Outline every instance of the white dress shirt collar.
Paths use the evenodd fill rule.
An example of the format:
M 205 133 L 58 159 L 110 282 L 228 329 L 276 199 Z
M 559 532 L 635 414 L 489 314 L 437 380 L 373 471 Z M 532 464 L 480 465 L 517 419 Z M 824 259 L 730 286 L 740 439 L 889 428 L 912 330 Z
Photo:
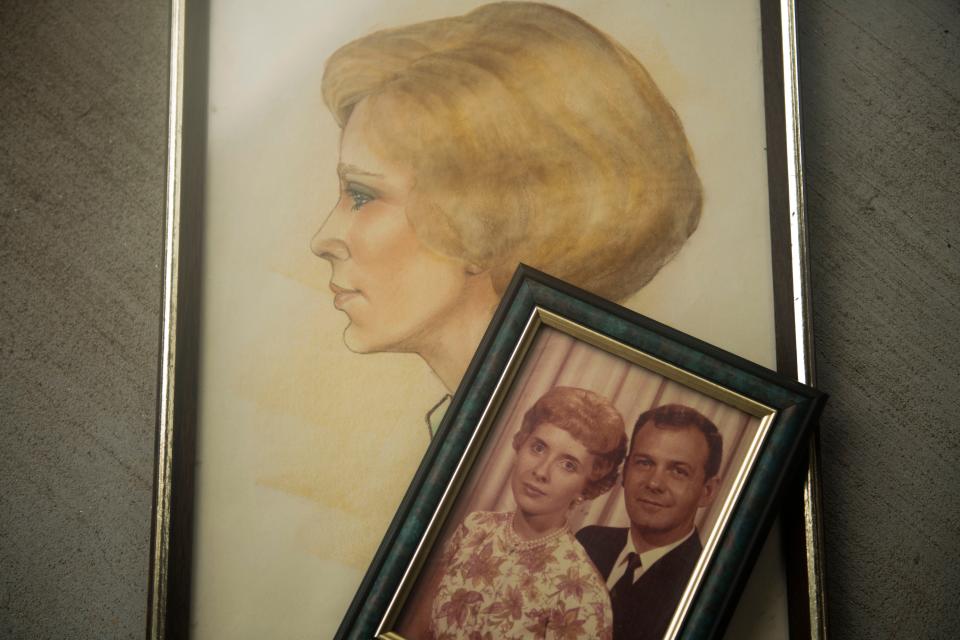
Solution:
M 633 582 L 635 583 L 643 573 L 650 569 L 652 565 L 671 551 L 686 541 L 697 530 L 693 527 L 688 534 L 675 542 L 640 553 L 636 549 L 630 530 L 628 528 L 626 544 L 618 556 L 608 577 L 607 582 L 608 589 L 612 589 L 627 570 L 628 557 L 630 553 L 637 553 L 640 559 L 641 565 L 634 571 Z

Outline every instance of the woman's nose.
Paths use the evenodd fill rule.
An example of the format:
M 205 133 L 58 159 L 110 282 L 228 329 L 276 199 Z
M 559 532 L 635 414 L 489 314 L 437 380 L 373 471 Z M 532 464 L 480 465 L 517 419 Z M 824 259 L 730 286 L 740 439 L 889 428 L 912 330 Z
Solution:
M 550 462 L 547 460 L 543 460 L 533 468 L 533 472 L 536 477 L 543 480 L 548 480 L 549 476 Z
M 339 203 L 328 215 L 325 221 L 311 239 L 310 247 L 312 252 L 317 256 L 331 261 L 348 259 L 350 255 L 349 247 L 343 239 L 346 230 L 342 228 L 345 216 L 339 212 Z

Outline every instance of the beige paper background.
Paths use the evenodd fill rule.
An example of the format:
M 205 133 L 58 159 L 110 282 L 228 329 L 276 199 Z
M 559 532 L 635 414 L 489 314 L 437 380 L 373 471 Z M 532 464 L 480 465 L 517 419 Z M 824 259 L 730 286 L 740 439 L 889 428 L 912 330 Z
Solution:
M 337 199 L 337 128 L 320 99 L 323 62 L 339 46 L 372 30 L 466 12 L 480 2 L 373 0 L 327 3 L 287 0 L 266 6 L 253 0 L 212 2 L 207 228 L 204 288 L 194 611 L 196 638 L 327 638 L 333 634 L 428 443 L 424 414 L 445 390 L 417 356 L 350 354 L 340 339 L 347 319 L 332 307 L 327 263 L 309 253 L 309 240 Z M 756 2 L 621 2 L 609 1 L 558 2 L 622 42 L 647 68 L 679 114 L 695 155 L 705 194 L 701 226 L 671 263 L 627 306 L 769 367 L 775 363 L 758 7 Z M 773 637 L 785 637 L 782 573 L 775 551 L 766 553 L 757 572 L 768 574 L 747 626 Z

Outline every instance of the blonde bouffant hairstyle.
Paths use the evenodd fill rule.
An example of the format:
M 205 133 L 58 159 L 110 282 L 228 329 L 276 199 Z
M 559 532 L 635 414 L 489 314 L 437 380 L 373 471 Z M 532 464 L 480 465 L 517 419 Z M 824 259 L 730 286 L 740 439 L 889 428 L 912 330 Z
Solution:
M 572 13 L 540 3 L 504 3 L 485 5 L 465 15 L 379 31 L 345 45 L 329 57 L 323 79 L 323 96 L 340 127 L 345 126 L 356 104 L 365 99 L 373 116 L 365 134 L 373 150 L 413 170 L 415 183 L 407 203 L 407 216 L 419 239 L 433 250 L 490 271 L 496 291 L 502 292 L 520 260 L 610 299 L 622 300 L 646 284 L 696 229 L 701 211 L 701 186 L 680 120 L 642 65 L 617 42 Z

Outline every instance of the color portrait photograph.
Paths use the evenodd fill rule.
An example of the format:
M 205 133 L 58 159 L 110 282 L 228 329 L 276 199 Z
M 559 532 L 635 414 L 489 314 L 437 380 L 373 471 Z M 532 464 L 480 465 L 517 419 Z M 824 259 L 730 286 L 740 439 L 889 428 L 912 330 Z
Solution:
M 762 419 L 551 327 L 540 329 L 493 423 L 483 449 L 452 506 L 441 533 L 394 628 L 405 640 L 471 638 L 612 638 L 616 640 L 662 640 L 676 615 L 679 622 L 697 585 L 762 436 Z

